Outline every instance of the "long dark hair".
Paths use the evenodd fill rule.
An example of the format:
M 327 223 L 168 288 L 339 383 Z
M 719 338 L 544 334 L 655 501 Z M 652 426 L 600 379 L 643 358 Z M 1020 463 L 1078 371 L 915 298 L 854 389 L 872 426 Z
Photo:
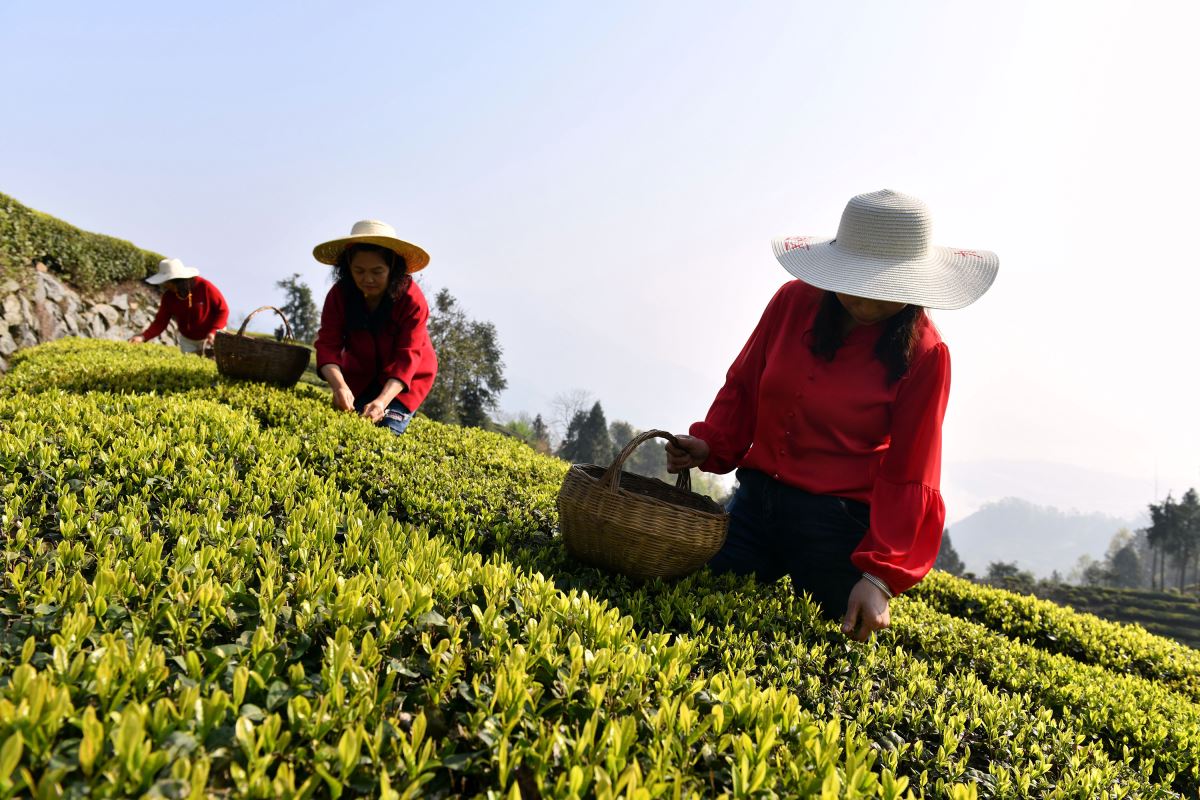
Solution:
M 346 247 L 339 256 L 334 266 L 335 279 L 347 287 L 358 291 L 351 274 L 350 265 L 354 255 L 361 252 L 378 253 L 389 267 L 388 283 L 385 294 L 395 301 L 405 294 L 412 280 L 407 271 L 407 266 L 404 258 L 392 250 L 379 245 L 368 243 L 358 243 Z
M 885 321 L 883 330 L 875 346 L 875 356 L 885 365 L 889 385 L 894 384 L 907 374 L 919 335 L 921 323 L 926 317 L 924 307 L 910 304 Z M 827 361 L 832 361 L 844 341 L 843 326 L 850 314 L 841 303 L 834 292 L 825 291 L 812 328 L 809 332 L 811 352 Z

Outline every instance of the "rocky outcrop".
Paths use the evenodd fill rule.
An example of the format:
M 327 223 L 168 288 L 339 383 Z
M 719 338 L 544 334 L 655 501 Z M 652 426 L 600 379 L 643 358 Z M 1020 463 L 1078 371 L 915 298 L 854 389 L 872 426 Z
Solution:
M 9 269 L 0 275 L 0 371 L 6 370 L 8 357 L 16 350 L 67 336 L 126 340 L 147 327 L 157 311 L 159 299 L 155 291 L 142 285 L 122 285 L 106 291 L 81 293 L 51 274 L 44 265 L 37 264 L 31 267 Z M 159 339 L 168 343 L 176 343 L 175 333 L 172 325 Z

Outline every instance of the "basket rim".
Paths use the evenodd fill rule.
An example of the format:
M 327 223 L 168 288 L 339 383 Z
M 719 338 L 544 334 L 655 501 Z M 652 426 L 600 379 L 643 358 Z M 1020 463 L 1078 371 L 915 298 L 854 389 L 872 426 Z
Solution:
M 621 488 L 619 484 L 615 493 L 610 493 L 603 485 L 602 479 L 593 477 L 586 472 L 586 467 L 603 471 L 607 468 L 591 464 L 572 464 L 564 480 L 573 475 L 583 478 L 589 484 L 588 488 L 619 497 L 624 501 L 640 502 L 648 505 L 709 519 L 728 518 L 728 512 L 721 504 L 706 495 L 691 491 L 689 493 L 705 500 L 712 505 L 713 509 L 706 511 L 677 504 Z M 621 469 L 621 473 L 648 480 L 655 481 L 672 490 L 685 491 L 658 478 L 640 475 Z
M 256 345 L 262 345 L 279 347 L 280 346 L 304 351 L 311 354 L 313 351 L 311 347 L 297 342 L 292 342 L 280 341 L 273 339 L 253 337 L 242 334 L 225 331 L 216 331 L 216 339 L 226 338 L 244 342 L 252 343 Z

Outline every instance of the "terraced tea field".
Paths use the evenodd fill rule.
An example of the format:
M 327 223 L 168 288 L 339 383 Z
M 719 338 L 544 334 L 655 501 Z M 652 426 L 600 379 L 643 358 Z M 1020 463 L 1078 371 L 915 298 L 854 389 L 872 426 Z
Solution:
M 865 646 L 849 642 L 788 587 L 699 573 L 677 582 L 636 584 L 571 562 L 556 535 L 554 497 L 567 465 L 498 435 L 417 420 L 402 438 L 333 411 L 312 386 L 285 391 L 219 380 L 211 363 L 161 347 L 67 340 L 18 353 L 0 387 L 0 486 L 3 587 L 0 636 L 0 797 L 797 797 L 1194 797 L 1200 789 L 1200 654 L 1169 639 L 938 574 L 894 604 L 893 627 Z

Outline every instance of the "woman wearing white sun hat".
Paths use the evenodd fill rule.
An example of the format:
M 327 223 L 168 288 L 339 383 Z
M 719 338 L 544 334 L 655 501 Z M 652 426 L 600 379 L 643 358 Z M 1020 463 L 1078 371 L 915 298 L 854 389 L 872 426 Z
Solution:
M 179 333 L 179 347 L 183 353 L 202 353 L 205 346 L 212 346 L 216 332 L 224 328 L 228 319 L 229 307 L 221 292 L 211 282 L 200 276 L 197 269 L 186 266 L 179 259 L 171 258 L 160 261 L 157 273 L 144 281 L 150 285 L 165 285 L 156 317 L 145 331 L 130 338 L 131 342 L 140 343 L 154 339 L 162 333 L 171 320 L 175 320 Z
M 313 253 L 318 262 L 334 266 L 335 283 L 326 298 L 315 344 L 318 374 L 332 386 L 334 408 L 355 413 L 396 434 L 404 433 L 412 417 L 432 387 L 437 371 L 437 358 L 427 332 L 428 304 L 422 292 L 409 276 L 427 266 L 430 257 L 422 248 L 397 238 L 392 226 L 374 219 L 355 222 L 350 235 L 315 246 Z
M 739 487 L 729 507 L 728 541 L 709 565 L 714 571 L 756 575 L 765 582 L 790 574 L 796 592 L 809 592 L 829 618 L 842 618 L 842 630 L 861 641 L 890 623 L 888 599 L 920 582 L 936 560 L 946 515 L 940 492 L 941 428 L 950 385 L 950 354 L 924 308 L 959 309 L 980 298 L 993 283 L 999 260 L 992 252 L 932 246 L 928 208 L 918 199 L 887 190 L 852 197 L 844 210 L 836 238 L 784 237 L 772 241 L 776 259 L 796 278 L 778 290 L 731 368 L 704 421 L 693 424 L 679 447 L 667 446 L 670 471 L 694 467 L 719 474 L 738 468 Z

